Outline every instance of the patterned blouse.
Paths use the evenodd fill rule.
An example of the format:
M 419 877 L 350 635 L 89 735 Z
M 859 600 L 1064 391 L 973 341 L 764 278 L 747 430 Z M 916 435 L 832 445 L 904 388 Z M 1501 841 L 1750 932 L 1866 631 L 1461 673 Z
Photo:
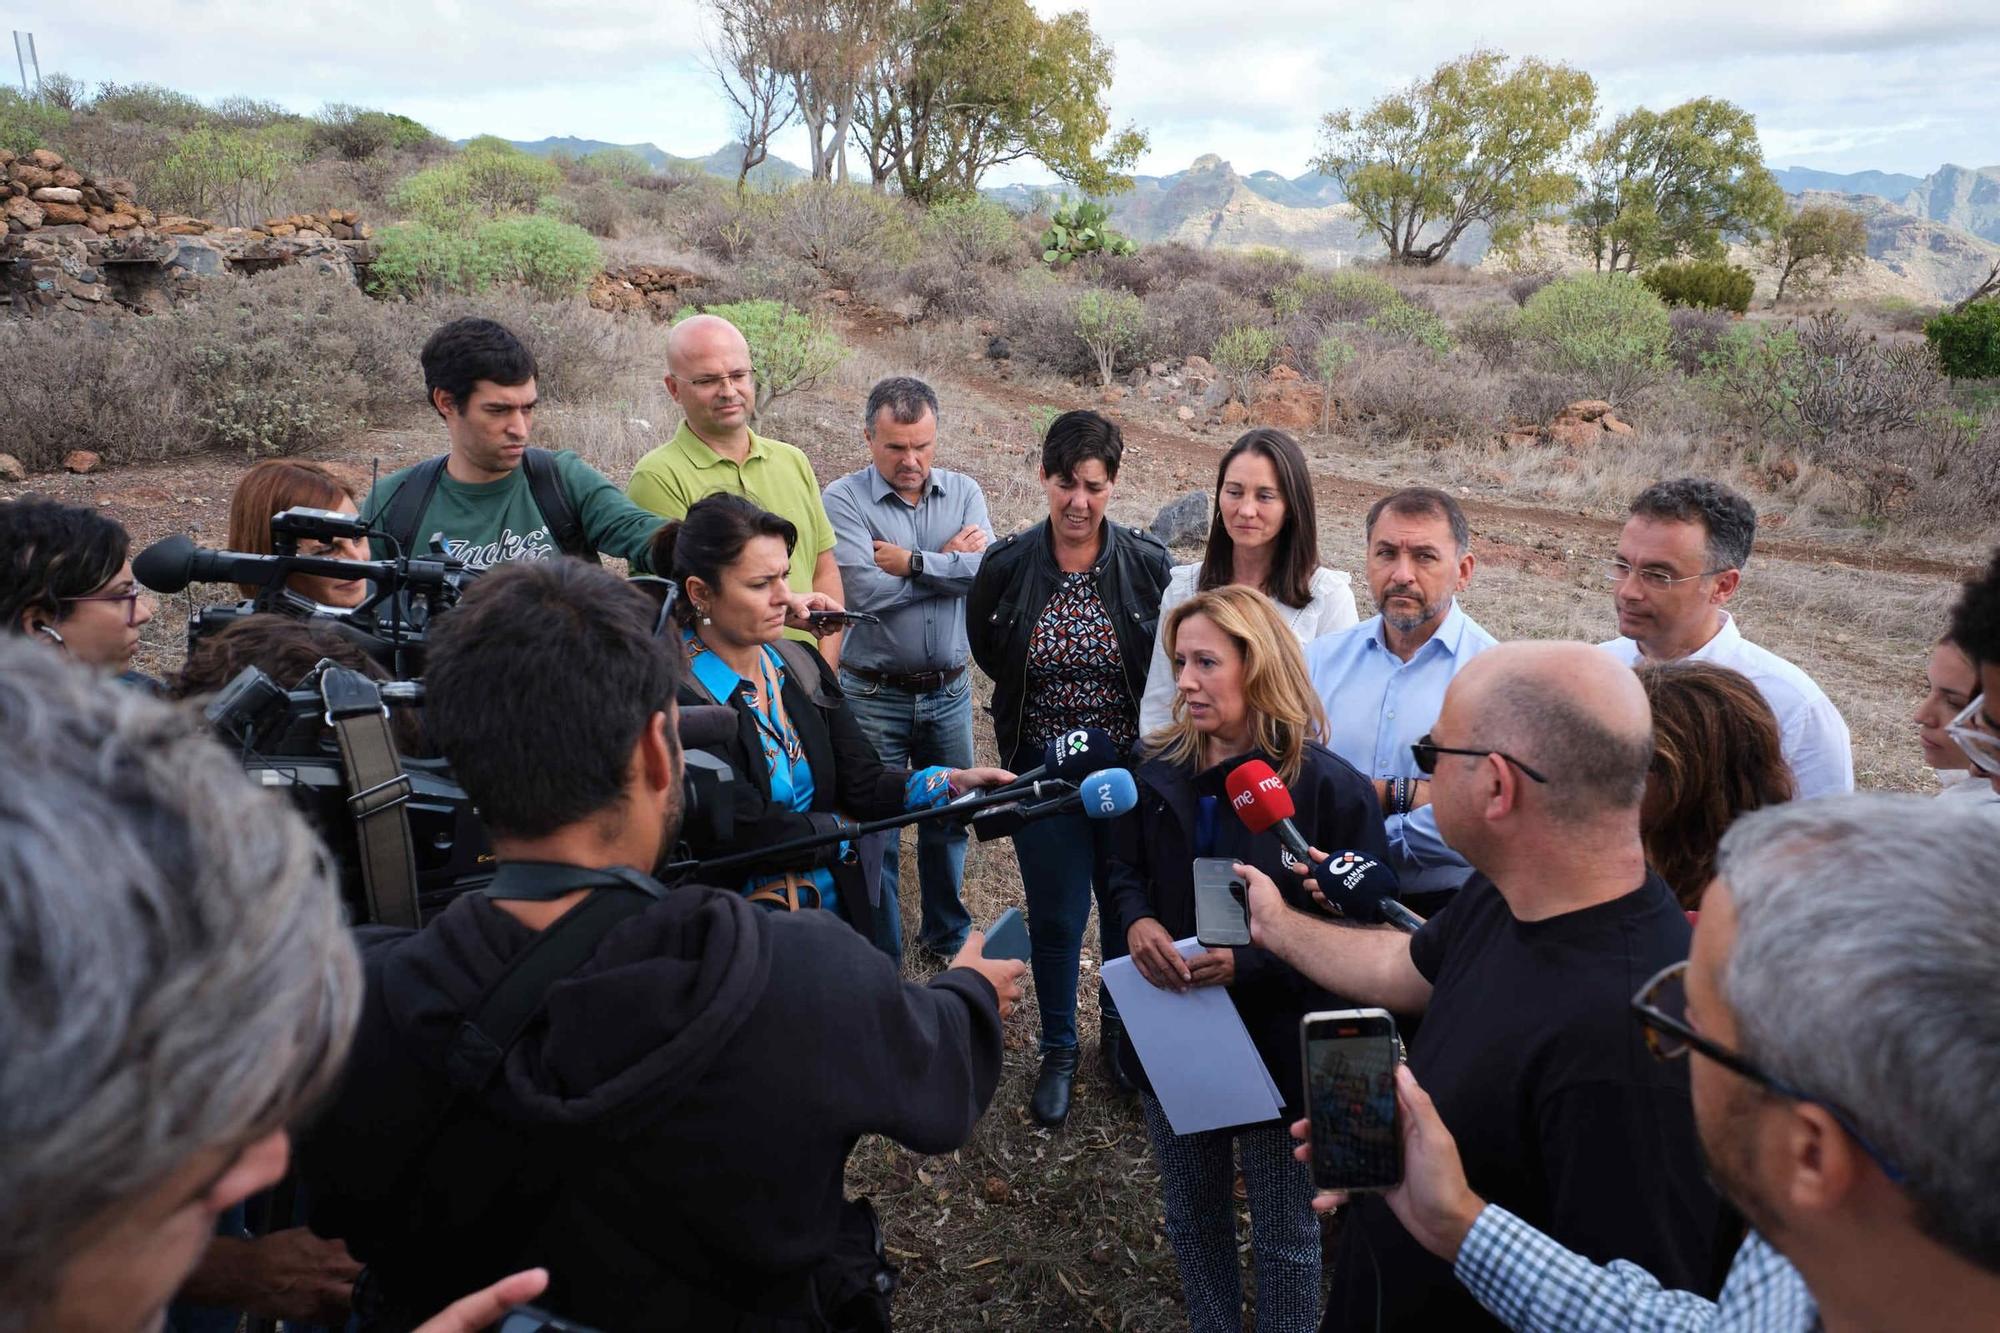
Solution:
M 1093 726 L 1107 733 L 1121 749 L 1131 746 L 1137 735 L 1137 708 L 1128 691 L 1114 625 L 1099 595 L 1091 571 L 1065 572 L 1033 629 L 1028 650 L 1027 697 L 1022 729 L 1024 739 L 1037 748 L 1066 730 Z

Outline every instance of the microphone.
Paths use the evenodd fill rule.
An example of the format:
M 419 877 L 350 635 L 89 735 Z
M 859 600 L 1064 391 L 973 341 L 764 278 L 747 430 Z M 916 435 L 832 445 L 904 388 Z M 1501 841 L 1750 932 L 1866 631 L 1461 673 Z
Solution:
M 1030 771 L 1018 775 L 1013 782 L 992 789 L 988 794 L 1013 790 L 1045 777 L 1076 783 L 1095 773 L 1109 770 L 1119 763 L 1121 756 L 1116 744 L 1108 734 L 1098 728 L 1084 727 L 1065 732 L 1050 740 L 1044 748 L 1043 763 Z M 961 796 L 956 801 L 965 801 L 970 796 Z
M 1400 890 L 1399 878 L 1391 868 L 1365 853 L 1349 850 L 1335 853 L 1326 860 L 1313 866 L 1313 879 L 1320 893 L 1335 912 L 1350 920 L 1371 924 L 1385 921 L 1408 933 L 1413 933 L 1424 924 L 1423 919 L 1410 911 L 1396 897 Z
M 1044 818 L 1079 809 L 1090 819 L 1112 819 L 1131 811 L 1137 804 L 1136 785 L 1129 771 L 1122 768 L 1104 768 L 1084 776 L 1073 792 L 1034 804 L 1012 804 L 982 813 L 971 820 L 971 828 L 980 841 L 1010 836 L 1027 824 Z
M 407 575 L 399 575 L 393 562 L 354 561 L 325 557 L 262 555 L 198 548 L 185 534 L 174 534 L 155 542 L 132 559 L 134 578 L 150 590 L 162 594 L 179 593 L 194 581 L 271 585 L 295 573 L 380 579 L 400 578 L 412 584 L 442 581 L 443 567 L 433 570 L 419 562 Z
M 1225 786 L 1233 808 L 1239 819 L 1254 833 L 1274 831 L 1287 852 L 1302 865 L 1313 865 L 1307 842 L 1292 821 L 1296 807 L 1287 787 L 1267 762 L 1261 759 L 1250 759 L 1237 766 L 1227 777 Z

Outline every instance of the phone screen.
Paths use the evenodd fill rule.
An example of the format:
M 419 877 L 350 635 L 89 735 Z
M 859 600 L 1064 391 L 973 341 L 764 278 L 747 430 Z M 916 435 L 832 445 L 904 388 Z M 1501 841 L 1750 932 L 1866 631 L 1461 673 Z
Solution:
M 1403 1176 L 1394 1079 L 1399 1053 L 1392 1019 L 1382 1011 L 1307 1016 L 1304 1025 L 1304 1052 L 1315 1186 L 1322 1189 L 1369 1190 L 1392 1188 Z

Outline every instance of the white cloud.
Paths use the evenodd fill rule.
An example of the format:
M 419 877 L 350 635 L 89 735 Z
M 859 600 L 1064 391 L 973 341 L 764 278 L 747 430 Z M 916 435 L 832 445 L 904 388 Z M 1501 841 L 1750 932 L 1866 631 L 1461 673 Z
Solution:
M 1136 122 L 1153 136 L 1142 171 L 1177 171 L 1202 152 L 1218 152 L 1242 170 L 1306 171 L 1322 112 L 1366 102 L 1478 44 L 1570 62 L 1596 75 L 1607 111 L 1719 94 L 1756 112 L 1771 160 L 1834 169 L 1930 170 L 1946 159 L 1977 166 L 2000 158 L 2000 6 L 1989 0 L 1712 0 L 1440 0 L 1420 6 L 1277 0 L 1221 11 L 1209 0 L 1089 0 L 1091 22 L 1117 51 L 1113 123 Z M 8 24 L 36 31 L 44 68 L 98 80 L 158 82 L 206 97 L 242 92 L 307 110 L 331 100 L 401 109 L 455 138 L 489 131 L 520 139 L 561 133 L 619 141 L 652 141 L 675 153 L 705 153 L 729 137 L 728 119 L 700 64 L 699 0 L 347 0 L 335 5 L 259 0 L 78 0 Z M 999 179 L 1042 179 L 1035 163 L 1020 163 Z M 793 133 L 776 148 L 798 161 L 804 141 Z M 1046 13 L 1078 0 L 1037 0 Z

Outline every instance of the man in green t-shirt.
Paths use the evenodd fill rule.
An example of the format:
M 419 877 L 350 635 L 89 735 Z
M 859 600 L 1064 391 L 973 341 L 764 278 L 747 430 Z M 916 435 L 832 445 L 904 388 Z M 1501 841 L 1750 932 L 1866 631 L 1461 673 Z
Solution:
M 444 422 L 450 443 L 449 455 L 391 473 L 371 490 L 362 508 L 363 516 L 389 529 L 412 552 L 425 551 L 433 535 L 442 535 L 447 553 L 479 571 L 515 559 L 542 559 L 565 553 L 592 558 L 599 552 L 625 559 L 634 571 L 648 572 L 647 546 L 662 520 L 633 504 L 610 482 L 570 450 L 529 458 L 528 440 L 538 399 L 534 356 L 507 328 L 488 319 L 466 318 L 448 323 L 433 334 L 420 353 L 428 399 Z M 391 554 L 379 537 L 373 542 L 377 559 Z
M 669 334 L 665 386 L 685 416 L 675 436 L 640 459 L 626 490 L 632 502 L 665 518 L 681 518 L 695 501 L 717 490 L 742 495 L 793 523 L 798 531 L 787 582 L 795 593 L 824 592 L 836 605 L 843 602 L 842 582 L 834 552 L 836 541 L 810 461 L 793 445 L 754 434 L 749 423 L 756 394 L 749 348 L 742 334 L 729 322 L 714 315 L 697 315 L 681 321 Z M 829 664 L 838 668 L 839 636 L 818 639 L 816 645 Z M 812 636 L 793 632 L 810 643 Z

